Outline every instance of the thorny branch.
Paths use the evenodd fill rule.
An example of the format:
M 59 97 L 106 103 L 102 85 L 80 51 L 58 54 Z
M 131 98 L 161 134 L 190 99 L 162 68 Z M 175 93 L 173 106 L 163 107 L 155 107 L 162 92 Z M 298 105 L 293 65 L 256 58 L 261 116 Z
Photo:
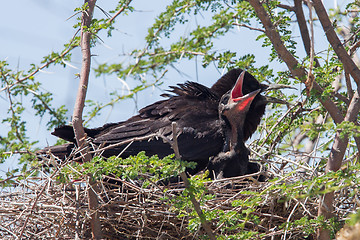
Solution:
M 45 60 L 47 61 L 40 66 L 33 67 L 35 68 L 26 75 L 22 75 L 18 74 L 12 78 L 15 80 L 9 84 L 6 80 L 10 75 L 9 73 L 1 75 L 5 78 L 6 85 L 0 89 L 0 92 L 4 91 L 8 91 L 9 94 L 11 94 L 12 88 L 15 86 L 21 86 L 26 91 L 32 93 L 35 98 L 39 100 L 44 108 L 60 122 L 59 114 L 40 96 L 40 94 L 33 90 L 28 88 L 24 84 L 24 82 L 30 79 L 40 72 L 44 69 L 49 67 L 52 64 L 61 61 L 65 64 L 69 64 L 63 60 L 67 57 L 72 50 L 78 47 L 78 45 L 74 43 L 76 39 L 76 37 L 80 31 L 80 29 L 78 29 L 73 36 L 70 41 L 62 51 L 54 57 L 50 58 Z M 127 9 L 132 0 L 128 0 L 106 23 L 109 24 L 113 23 L 116 18 L 126 9 Z M 23 142 L 23 139 L 17 133 L 17 136 L 20 142 Z M 100 28 L 95 31 L 95 34 L 101 30 Z M 11 100 L 9 97 L 10 105 L 12 105 Z
M 10 104 L 9 108 L 13 117 L 14 119 L 16 115 L 14 108 L 14 104 L 12 100 L 12 96 L 9 89 L 5 90 L 7 91 L 8 97 Z M 16 123 L 15 128 L 15 133 L 20 142 L 23 143 L 24 141 L 22 136 L 19 131 L 19 129 Z
M 265 29 L 265 33 L 269 38 L 280 57 L 286 64 L 293 76 L 299 79 L 304 82 L 306 79 L 307 74 L 305 69 L 301 67 L 299 63 L 296 59 L 287 49 L 283 43 L 280 35 L 271 21 L 271 18 L 262 5 L 259 0 L 249 0 L 249 2 L 253 7 L 257 15 L 260 19 Z M 340 111 L 335 104 L 329 97 L 319 97 L 318 99 L 329 113 L 333 119 L 335 123 L 339 123 L 344 119 Z M 313 84 L 313 89 L 321 96 L 323 92 L 323 90 L 319 84 L 315 80 Z
M 83 110 L 85 103 L 86 96 L 89 78 L 91 62 L 91 57 L 90 42 L 92 33 L 89 30 L 91 23 L 94 7 L 97 0 L 85 0 L 84 3 L 87 7 L 87 9 L 83 11 L 82 15 L 81 32 L 81 43 L 80 43 L 82 54 L 82 65 L 80 74 L 80 78 L 76 101 L 75 103 L 72 122 L 74 131 L 75 138 L 78 146 L 81 148 L 87 145 L 85 132 L 84 130 L 82 116 Z M 101 224 L 99 219 L 98 206 L 98 199 L 97 197 L 98 187 L 91 174 L 89 174 L 88 179 L 88 190 L 87 188 L 90 214 L 90 222 L 92 233 L 92 237 L 95 239 L 102 239 Z M 91 154 L 86 150 L 85 150 L 83 161 L 88 163 L 91 159 Z
M 45 183 L 43 183 L 44 185 L 40 191 L 36 196 L 36 197 L 33 202 L 32 206 L 28 215 L 25 220 L 20 232 L 18 239 L 22 239 L 22 237 L 24 233 L 24 231 L 29 220 L 32 215 L 34 210 L 37 205 L 37 202 L 42 194 L 43 194 L 45 190 L 48 186 L 49 180 L 50 182 L 57 173 L 58 173 L 58 169 L 55 169 L 55 171 L 49 177 Z
M 113 99 L 109 102 L 105 104 L 101 105 L 97 108 L 95 113 L 94 113 L 89 117 L 87 119 L 84 123 L 84 125 L 92 120 L 96 115 L 96 113 L 109 106 L 112 106 L 117 102 L 122 99 L 125 99 L 131 97 L 135 94 L 141 91 L 150 87 L 156 86 L 156 84 L 160 82 L 160 81 L 164 76 L 166 74 L 167 70 L 165 70 L 161 75 L 159 78 L 155 79 L 155 81 L 149 84 L 142 85 L 144 86 L 140 88 L 133 89 L 126 95 L 117 96 L 117 97 Z
M 42 65 L 43 66 L 38 67 L 32 72 L 28 75 L 20 79 L 17 79 L 15 83 L 10 84 L 0 89 L 0 92 L 5 91 L 3 90 L 9 89 L 16 85 L 16 84 L 20 84 L 26 80 L 27 80 L 39 72 L 43 69 L 46 68 L 59 59 L 61 59 L 65 57 L 70 51 L 76 47 L 77 46 L 72 46 L 70 47 L 64 51 L 58 56 L 51 59 L 47 62 Z
M 42 70 L 49 67 L 50 65 L 60 59 L 62 59 L 70 52 L 77 47 L 79 46 L 77 45 L 73 45 L 76 36 L 80 30 L 77 30 L 68 45 L 68 47 L 63 50 L 61 54 L 53 58 L 46 62 L 42 65 L 38 67 L 33 71 L 27 75 L 22 78 L 17 79 L 15 83 L 10 84 L 0 89 L 0 93 L 1 92 L 7 89 L 11 88 L 17 84 L 20 84 L 34 76 Z M 128 0 L 114 15 L 105 23 L 110 24 L 125 10 L 126 10 L 132 1 L 133 0 Z M 94 33 L 98 33 L 101 29 L 99 29 Z
M 107 22 L 107 24 L 109 24 L 113 22 L 117 16 L 119 16 L 124 10 L 128 8 L 128 7 L 132 1 L 133 0 L 128 0 L 114 15 L 114 16 L 110 18 Z
M 81 45 L 80 43 L 82 54 L 82 66 L 81 68 L 79 85 L 75 104 L 73 114 L 73 119 L 72 121 L 74 130 L 75 138 L 77 142 L 78 146 L 85 146 L 85 132 L 82 124 L 82 114 L 85 103 L 91 64 L 91 55 L 90 48 L 91 32 L 88 30 L 90 26 L 94 7 L 96 0 L 85 1 L 88 5 L 88 9 L 82 13 L 81 39 Z M 91 157 L 89 154 L 86 154 L 84 161 L 90 161 Z
M 185 172 L 180 172 L 180 176 L 184 182 L 185 186 L 188 190 L 189 191 L 190 199 L 193 205 L 195 210 L 199 217 L 201 221 L 201 224 L 205 230 L 211 240 L 215 240 L 216 238 L 204 214 L 201 209 L 200 204 L 195 198 L 195 197 L 191 189 L 191 186 L 189 181 Z M 171 144 L 174 151 L 177 159 L 181 159 L 181 156 L 179 150 L 177 141 L 177 137 L 176 122 L 173 122 L 172 125 L 173 142 Z
M 232 25 L 240 27 L 244 27 L 249 29 L 252 30 L 262 32 L 264 33 L 265 31 L 263 29 L 252 27 L 248 25 L 244 24 L 240 24 L 240 23 L 235 22 L 233 23 L 232 24 Z

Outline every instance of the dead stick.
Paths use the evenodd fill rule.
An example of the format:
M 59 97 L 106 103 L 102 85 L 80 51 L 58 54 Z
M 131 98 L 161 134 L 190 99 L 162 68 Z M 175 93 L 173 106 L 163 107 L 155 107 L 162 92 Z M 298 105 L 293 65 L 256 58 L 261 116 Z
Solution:
M 43 187 L 40 192 L 39 192 L 34 200 L 33 206 L 31 207 L 29 215 L 26 218 L 19 235 L 18 239 L 22 239 L 22 235 L 23 235 L 25 229 L 30 217 L 33 213 L 34 210 L 37 205 L 37 202 L 45 190 L 49 182 L 57 173 L 59 169 L 56 169 L 51 175 L 46 182 L 45 182 Z
M 184 182 L 186 189 L 188 189 L 190 197 L 190 199 L 193 205 L 196 212 L 200 219 L 202 227 L 203 227 L 211 240 L 215 240 L 216 238 L 214 234 L 201 209 L 200 204 L 198 201 L 196 201 L 195 197 L 192 190 L 191 191 L 191 186 L 189 181 L 185 172 L 180 172 L 180 176 Z M 175 153 L 175 155 L 176 159 L 180 160 L 182 158 L 181 157 L 178 146 L 177 137 L 176 122 L 172 122 L 172 130 L 173 138 L 172 147 Z

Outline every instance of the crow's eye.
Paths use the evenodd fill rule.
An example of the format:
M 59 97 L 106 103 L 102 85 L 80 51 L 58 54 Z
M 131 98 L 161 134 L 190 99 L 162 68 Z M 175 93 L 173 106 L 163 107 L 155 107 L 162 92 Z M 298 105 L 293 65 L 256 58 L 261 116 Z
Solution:
M 220 101 L 220 103 L 224 104 L 224 105 L 228 104 L 228 103 L 230 96 L 229 94 L 224 94 Z

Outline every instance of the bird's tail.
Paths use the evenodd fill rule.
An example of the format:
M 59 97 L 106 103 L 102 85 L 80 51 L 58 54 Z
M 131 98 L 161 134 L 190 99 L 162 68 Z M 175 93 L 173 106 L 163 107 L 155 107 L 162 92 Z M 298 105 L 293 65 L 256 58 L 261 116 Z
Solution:
M 66 125 L 58 127 L 57 127 L 51 134 L 67 141 L 74 143 L 76 142 L 75 139 L 74 131 L 72 126 Z

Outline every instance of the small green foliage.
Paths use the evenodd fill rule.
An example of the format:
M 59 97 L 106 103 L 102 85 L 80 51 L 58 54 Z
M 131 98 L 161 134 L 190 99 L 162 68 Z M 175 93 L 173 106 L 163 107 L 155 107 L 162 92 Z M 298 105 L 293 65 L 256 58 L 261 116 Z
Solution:
M 301 218 L 300 219 L 289 222 L 283 223 L 279 228 L 289 230 L 293 228 L 298 228 L 302 229 L 303 235 L 305 238 L 312 234 L 315 234 L 318 227 L 323 226 L 324 221 L 323 217 L 320 217 L 316 219 L 310 219 L 306 216 L 305 216 Z
M 109 175 L 113 175 L 124 180 L 135 180 L 145 187 L 152 182 L 156 182 L 161 179 L 165 179 L 177 175 L 186 169 L 184 168 L 194 168 L 196 163 L 190 162 L 186 162 L 174 159 L 174 155 L 170 155 L 160 160 L 156 155 L 149 157 L 145 155 L 145 152 L 141 152 L 135 156 L 131 156 L 125 159 L 119 158 L 115 156 L 106 159 L 106 160 L 100 157 L 94 157 L 91 161 L 82 164 L 76 163 L 71 164 L 71 166 L 64 168 L 59 176 L 60 181 L 81 178 L 89 173 L 96 179 L 101 179 L 105 176 Z
M 355 123 L 346 121 L 343 121 L 343 122 L 337 125 L 337 131 L 340 132 L 340 137 L 343 138 L 346 136 L 347 137 L 360 137 L 360 126 L 355 125 Z
M 355 225 L 356 223 L 360 223 L 360 209 L 357 213 L 352 214 L 351 213 L 349 217 L 350 219 L 346 222 L 351 225 Z

